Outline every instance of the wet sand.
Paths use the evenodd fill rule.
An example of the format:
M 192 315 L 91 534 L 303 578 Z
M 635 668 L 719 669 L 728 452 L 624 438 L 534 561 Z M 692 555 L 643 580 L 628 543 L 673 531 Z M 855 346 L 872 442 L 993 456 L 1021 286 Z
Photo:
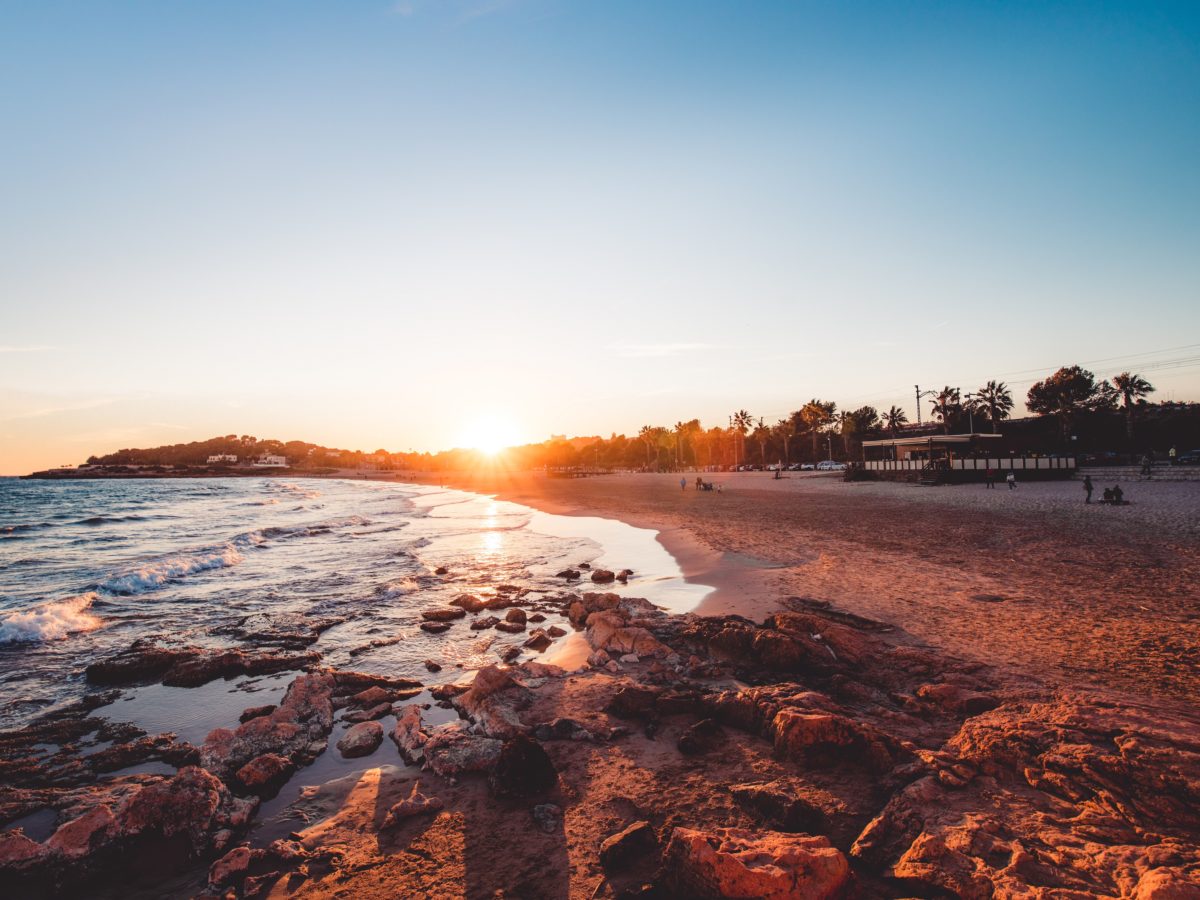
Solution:
M 830 601 L 842 610 L 888 622 L 913 638 L 954 655 L 1002 667 L 1009 672 L 1068 685 L 1080 684 L 1163 700 L 1192 700 L 1200 694 L 1200 482 L 1142 483 L 1125 486 L 1129 507 L 1085 506 L 1080 482 L 1027 482 L 1013 491 L 975 486 L 922 487 L 891 483 L 845 483 L 837 476 L 796 473 L 778 480 L 761 473 L 722 475 L 723 493 L 680 490 L 678 475 L 626 474 L 564 480 L 531 474 L 494 472 L 457 475 L 450 483 L 559 514 L 607 516 L 656 530 L 690 580 L 717 587 L 696 611 L 703 614 L 735 613 L 759 621 L 791 595 Z

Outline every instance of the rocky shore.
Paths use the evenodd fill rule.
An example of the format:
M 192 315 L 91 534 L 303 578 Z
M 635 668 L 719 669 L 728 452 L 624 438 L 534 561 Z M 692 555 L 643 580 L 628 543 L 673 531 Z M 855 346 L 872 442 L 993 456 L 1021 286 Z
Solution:
M 87 672 L 99 692 L 0 740 L 0 879 L 13 896 L 770 897 L 1127 897 L 1150 900 L 1200 897 L 1200 722 L 1147 706 L 1112 703 L 1085 692 L 995 676 L 993 670 L 919 645 L 884 624 L 800 599 L 759 623 L 737 616 L 668 615 L 645 601 L 602 592 L 611 573 L 587 573 L 592 590 L 570 589 L 581 573 L 573 571 L 558 596 L 524 604 L 520 585 L 502 585 L 485 597 L 466 595 L 425 617 L 427 623 L 457 629 L 508 624 L 527 635 L 523 649 L 458 680 L 435 683 L 323 667 L 315 651 L 273 646 L 235 651 L 142 642 Z M 128 683 L 196 686 L 217 678 L 297 671 L 278 703 L 246 708 L 237 723 L 213 730 L 199 746 L 104 719 L 101 710 Z M 373 758 L 354 774 L 304 788 L 288 810 L 298 827 L 275 839 L 254 827 L 257 810 L 323 754 Z M 569 622 L 586 644 L 587 663 L 572 671 L 540 660 L 567 634 L 551 620 Z M 121 773 L 147 761 L 175 769 L 174 774 Z M 44 837 L 8 826 L 45 817 Z M 106 744 L 100 751 L 81 753 L 84 737 Z M 336 722 L 348 728 L 329 746 Z

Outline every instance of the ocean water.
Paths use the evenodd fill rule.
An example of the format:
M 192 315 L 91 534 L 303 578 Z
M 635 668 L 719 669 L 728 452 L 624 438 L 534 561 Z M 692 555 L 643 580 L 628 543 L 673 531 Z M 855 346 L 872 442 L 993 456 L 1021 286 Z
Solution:
M 555 516 L 479 495 L 434 487 L 352 480 L 247 478 L 229 479 L 30 481 L 0 478 L 0 728 L 19 726 L 40 712 L 83 695 L 85 665 L 149 636 L 213 647 L 255 647 L 249 633 L 334 619 L 313 646 L 328 665 L 437 681 L 459 679 L 464 671 L 495 661 L 498 652 L 526 636 L 470 631 L 461 621 L 445 635 L 429 635 L 419 629 L 421 610 L 444 605 L 460 592 L 486 593 L 503 582 L 533 589 L 529 601 L 567 589 L 555 572 L 582 562 L 636 571 L 622 593 L 644 597 L 675 612 L 693 608 L 709 589 L 686 581 L 653 532 L 610 520 Z M 434 657 L 446 668 L 441 676 L 429 676 L 422 661 Z M 156 732 L 153 708 L 138 723 Z

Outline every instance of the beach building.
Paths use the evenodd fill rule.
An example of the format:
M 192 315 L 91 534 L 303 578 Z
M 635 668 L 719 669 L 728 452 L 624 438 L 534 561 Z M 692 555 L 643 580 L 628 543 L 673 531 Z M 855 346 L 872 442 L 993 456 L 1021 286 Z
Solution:
M 253 461 L 252 466 L 261 468 L 274 467 L 287 467 L 288 462 L 286 457 L 279 455 L 273 455 L 267 454 Z
M 984 480 L 989 469 L 1003 477 L 1010 471 L 1015 471 L 1020 479 L 1069 478 L 1075 473 L 1076 463 L 1074 456 L 1037 454 L 1008 447 L 1003 435 L 971 433 L 946 435 L 933 434 L 862 441 L 862 468 L 880 478 L 894 480 L 917 480 L 955 483 Z
M 207 464 L 222 464 L 227 463 L 232 464 L 236 464 L 239 456 L 231 454 L 216 454 L 207 456 Z

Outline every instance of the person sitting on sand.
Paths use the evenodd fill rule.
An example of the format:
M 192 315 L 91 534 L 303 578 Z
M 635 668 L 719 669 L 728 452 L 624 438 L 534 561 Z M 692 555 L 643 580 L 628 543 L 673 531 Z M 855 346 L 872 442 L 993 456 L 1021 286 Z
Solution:
M 1115 485 L 1112 490 L 1112 495 L 1114 505 L 1119 505 L 1123 504 L 1123 491 L 1119 485 Z
M 1101 503 L 1106 504 L 1111 504 L 1113 501 L 1113 492 L 1111 488 L 1107 488 L 1103 491 Z

